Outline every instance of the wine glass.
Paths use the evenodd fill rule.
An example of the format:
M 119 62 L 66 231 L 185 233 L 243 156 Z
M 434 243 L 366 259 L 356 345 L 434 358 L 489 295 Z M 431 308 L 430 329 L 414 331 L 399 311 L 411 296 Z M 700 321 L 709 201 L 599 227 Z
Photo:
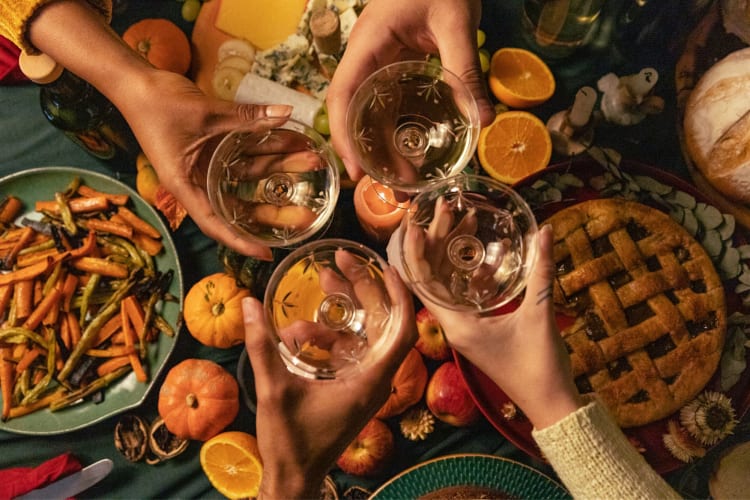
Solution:
M 339 172 L 340 160 L 324 138 L 309 126 L 295 120 L 264 117 L 257 119 L 224 137 L 214 152 L 209 164 L 207 179 L 208 196 L 213 210 L 227 222 L 240 235 L 252 241 L 272 247 L 290 247 L 323 232 L 329 224 L 334 211 L 339 192 Z
M 511 187 L 484 176 L 460 174 L 432 185 L 432 189 L 416 195 L 389 247 L 389 255 L 418 295 L 447 308 L 483 314 L 495 311 L 509 302 L 523 290 L 529 273 L 535 262 L 537 251 L 535 240 L 538 229 L 534 215 L 524 200 Z
M 364 172 L 378 182 L 395 190 L 410 193 L 425 191 L 435 182 L 461 172 L 471 158 L 477 145 L 480 125 L 478 108 L 472 95 L 458 77 L 435 62 L 414 60 L 398 62 L 385 66 L 372 74 L 358 87 L 347 109 L 347 131 L 350 143 Z
M 396 310 L 392 310 L 390 298 L 385 287 L 383 272 L 385 262 L 377 253 L 362 244 L 347 240 L 330 238 L 307 242 L 285 257 L 271 276 L 264 296 L 264 306 L 276 345 L 289 370 L 306 378 L 329 379 L 344 377 L 368 366 L 393 339 L 401 319 Z

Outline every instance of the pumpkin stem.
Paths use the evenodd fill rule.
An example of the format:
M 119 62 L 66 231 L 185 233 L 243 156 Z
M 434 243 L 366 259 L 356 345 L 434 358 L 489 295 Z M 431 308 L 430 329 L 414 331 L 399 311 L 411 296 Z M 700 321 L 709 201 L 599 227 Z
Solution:
M 211 308 L 211 313 L 212 313 L 214 317 L 218 317 L 224 313 L 225 307 L 224 303 L 220 302 L 216 302 L 218 303 L 213 304 Z
M 197 396 L 193 393 L 189 393 L 186 397 L 186 403 L 189 408 L 196 408 L 198 405 L 198 400 Z
M 148 53 L 150 49 L 150 42 L 147 40 L 140 40 L 137 45 L 137 50 L 141 55 L 145 57 Z

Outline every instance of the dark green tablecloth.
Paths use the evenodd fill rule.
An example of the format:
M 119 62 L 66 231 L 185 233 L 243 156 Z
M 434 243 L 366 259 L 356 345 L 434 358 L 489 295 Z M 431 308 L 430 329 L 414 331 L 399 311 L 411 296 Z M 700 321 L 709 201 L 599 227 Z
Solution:
M 598 131 L 597 144 L 614 147 L 627 158 L 644 162 L 684 176 L 685 168 L 677 141 L 672 70 L 679 47 L 674 42 L 675 33 L 684 33 L 689 18 L 677 16 L 665 8 L 659 11 L 664 16 L 661 31 L 636 49 L 632 57 L 615 57 L 608 48 L 600 48 L 564 62 L 551 64 L 558 83 L 558 90 L 550 102 L 536 111 L 544 120 L 553 112 L 569 107 L 576 90 L 583 85 L 595 86 L 599 77 L 612 70 L 619 74 L 635 72 L 645 66 L 657 67 L 661 76 L 656 91 L 666 99 L 666 112 L 650 118 L 642 126 L 630 128 L 603 128 Z M 85 465 L 103 457 L 113 458 L 116 467 L 105 480 L 85 493 L 83 497 L 133 498 L 158 497 L 221 497 L 210 485 L 201 470 L 198 457 L 199 443 L 192 443 L 185 454 L 157 466 L 128 462 L 113 447 L 113 430 L 118 418 L 113 417 L 83 430 L 62 435 L 46 436 L 17 435 L 0 432 L 0 468 L 35 465 L 62 452 L 73 451 Z M 39 109 L 37 88 L 33 85 L 0 87 L 0 176 L 32 167 L 56 165 L 83 167 L 107 173 L 134 186 L 134 167 L 128 164 L 117 171 L 90 156 L 46 122 Z M 407 444 L 403 438 L 397 438 L 397 453 L 389 470 L 379 479 L 365 480 L 334 472 L 340 492 L 357 483 L 372 490 L 391 475 L 424 460 L 451 453 L 478 452 L 504 456 L 532 466 L 550 475 L 554 474 L 548 466 L 530 458 L 507 441 L 486 422 L 468 428 L 456 429 L 443 424 L 423 443 Z M 186 290 L 201 277 L 219 269 L 215 243 L 203 236 L 189 219 L 173 236 L 179 252 Z M 517 32 L 520 1 L 487 0 L 481 27 L 488 33 L 487 49 L 491 52 L 502 46 L 521 45 Z M 116 15 L 113 25 L 120 32 L 134 20 L 145 17 L 167 17 L 173 19 L 189 33 L 191 26 L 179 18 L 179 3 L 171 0 L 125 0 L 125 9 Z M 201 346 L 184 330 L 179 336 L 175 350 L 169 361 L 170 366 L 187 357 L 201 357 L 215 360 L 234 373 L 240 349 L 218 350 Z M 688 495 L 705 496 L 707 471 L 715 456 L 714 452 L 706 460 L 687 470 L 687 474 L 675 473 L 668 478 Z M 351 204 L 351 193 L 343 193 L 338 217 L 345 218 L 339 228 L 356 227 Z M 230 428 L 254 433 L 254 416 L 244 408 Z M 136 412 L 149 419 L 156 417 L 156 390 Z

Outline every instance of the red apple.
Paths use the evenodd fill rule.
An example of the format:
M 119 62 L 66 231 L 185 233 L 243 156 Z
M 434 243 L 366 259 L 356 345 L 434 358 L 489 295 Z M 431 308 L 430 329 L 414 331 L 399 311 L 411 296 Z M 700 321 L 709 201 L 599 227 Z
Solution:
M 431 359 L 440 361 L 447 360 L 450 356 L 450 348 L 445 337 L 443 330 L 437 319 L 428 309 L 424 307 L 417 312 L 416 321 L 418 336 L 415 346 L 423 355 Z
M 358 435 L 347 447 L 337 460 L 337 464 L 345 473 L 361 476 L 373 476 L 383 471 L 394 449 L 394 436 L 389 427 L 379 419 L 373 417 L 365 426 Z
M 433 374 L 428 383 L 425 397 L 428 408 L 438 419 L 451 425 L 458 427 L 467 426 L 475 422 L 480 418 L 481 414 L 472 397 L 457 365 L 451 360 L 440 365 Z

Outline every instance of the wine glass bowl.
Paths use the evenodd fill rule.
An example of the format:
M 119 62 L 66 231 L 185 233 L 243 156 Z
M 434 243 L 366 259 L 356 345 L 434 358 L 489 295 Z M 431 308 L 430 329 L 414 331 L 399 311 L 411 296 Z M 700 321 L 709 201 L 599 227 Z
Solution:
M 339 159 L 321 135 L 306 125 L 291 119 L 260 118 L 224 137 L 215 150 L 210 161 L 207 176 L 207 188 L 209 200 L 214 211 L 242 237 L 272 247 L 286 247 L 295 245 L 325 230 L 334 212 L 339 190 Z
M 385 286 L 383 272 L 385 262 L 377 253 L 362 244 L 342 239 L 322 239 L 303 244 L 284 258 L 272 275 L 265 292 L 264 305 L 274 339 L 282 358 L 292 372 L 310 378 L 327 379 L 344 377 L 369 365 L 395 336 L 395 329 L 400 320 L 396 312 L 391 310 L 391 302 Z
M 347 109 L 347 132 L 357 160 L 365 173 L 395 190 L 414 193 L 426 190 L 431 183 L 461 172 L 471 158 L 477 145 L 479 132 L 479 113 L 474 97 L 458 77 L 438 64 L 430 61 L 402 61 L 385 66 L 372 74 L 358 87 Z
M 461 174 L 434 184 L 431 190 L 416 195 L 400 226 L 398 234 L 398 257 L 407 280 L 417 293 L 438 304 L 451 309 L 480 313 L 489 313 L 507 304 L 524 289 L 529 272 L 535 263 L 537 250 L 535 240 L 538 229 L 534 215 L 524 200 L 510 187 L 487 177 L 467 174 Z

